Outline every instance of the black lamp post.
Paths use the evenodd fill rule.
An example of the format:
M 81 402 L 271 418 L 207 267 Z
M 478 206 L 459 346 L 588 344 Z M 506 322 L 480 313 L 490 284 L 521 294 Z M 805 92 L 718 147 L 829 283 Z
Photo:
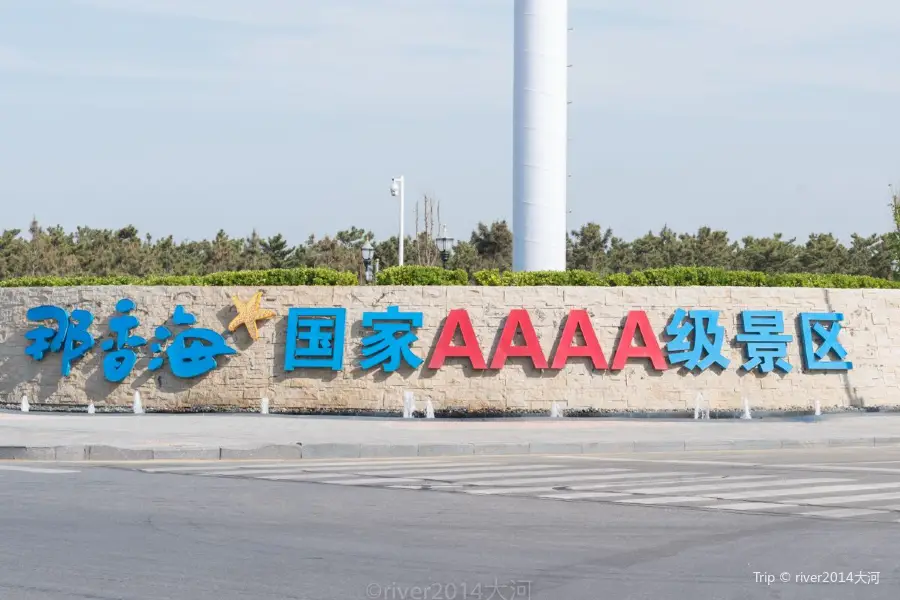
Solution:
M 371 282 L 373 274 L 372 271 L 372 260 L 374 256 L 374 248 L 370 242 L 366 241 L 361 250 L 362 258 L 365 268 L 365 278 L 367 282 Z
M 435 241 L 439 250 L 443 268 L 447 269 L 447 263 L 452 253 L 452 248 L 455 241 L 453 238 L 447 236 L 446 225 L 442 226 L 442 235 L 438 238 Z

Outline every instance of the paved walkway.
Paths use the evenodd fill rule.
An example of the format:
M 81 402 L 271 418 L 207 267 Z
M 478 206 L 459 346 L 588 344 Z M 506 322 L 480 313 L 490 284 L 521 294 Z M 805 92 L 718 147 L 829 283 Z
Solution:
M 306 417 L 267 415 L 102 415 L 0 412 L 0 459 L 75 460 L 128 460 L 186 458 L 313 458 L 387 456 L 424 456 L 478 454 L 551 454 L 781 448 L 812 446 L 863 446 L 900 445 L 900 415 L 874 414 L 852 415 L 827 415 L 823 418 L 707 421 L 638 419 L 588 419 L 412 420 L 340 417 Z

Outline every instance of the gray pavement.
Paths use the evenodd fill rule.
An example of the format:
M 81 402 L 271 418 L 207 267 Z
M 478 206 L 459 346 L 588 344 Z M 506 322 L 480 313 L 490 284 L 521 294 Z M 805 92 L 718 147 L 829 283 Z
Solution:
M 642 452 L 791 448 L 818 446 L 857 446 L 880 447 L 900 445 L 900 414 L 829 415 L 821 418 L 730 420 L 584 419 L 415 420 L 339 417 L 334 418 L 267 415 L 107 415 L 0 412 L 0 459 L 63 460 L 224 459 L 272 459 L 431 456 L 511 454 Z
M 509 480 L 566 470 L 569 487 L 591 475 L 571 470 L 625 468 L 597 476 L 635 474 L 628 486 L 700 485 L 696 482 L 661 484 L 669 480 L 720 476 L 719 484 L 733 487 L 682 492 L 678 495 L 717 495 L 780 488 L 737 487 L 738 477 L 769 476 L 787 486 L 886 485 L 900 480 L 900 450 L 847 449 L 783 452 L 717 452 L 647 456 L 455 457 L 442 467 L 435 458 L 307 461 L 184 461 L 133 463 L 0 463 L 0 598 L 12 600 L 112 599 L 233 600 L 398 598 L 537 599 L 556 600 L 717 598 L 724 600 L 849 598 L 894 600 L 900 590 L 898 523 L 864 517 L 821 518 L 782 513 L 698 509 L 676 505 L 636 505 L 607 500 L 552 501 L 532 495 L 448 493 L 418 489 L 398 489 L 370 483 L 334 484 L 341 479 L 407 476 L 413 471 L 433 482 L 458 483 L 464 477 L 480 486 L 522 486 Z M 314 475 L 320 480 L 263 479 L 249 470 Z M 847 482 L 803 484 L 808 478 L 842 478 Z M 224 475 L 222 469 L 242 470 L 242 474 Z M 824 574 L 826 583 L 808 582 Z M 592 479 L 592 485 L 614 482 Z

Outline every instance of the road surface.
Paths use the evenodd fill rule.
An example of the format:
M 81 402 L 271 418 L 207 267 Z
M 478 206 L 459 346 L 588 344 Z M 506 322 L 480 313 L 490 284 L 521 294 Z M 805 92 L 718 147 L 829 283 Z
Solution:
M 416 598 L 420 600 L 615 599 L 897 598 L 900 588 L 900 450 L 865 449 L 804 451 L 676 453 L 672 455 L 464 457 L 277 462 L 69 463 L 0 462 L 0 597 L 4 600 L 121 599 L 176 600 Z

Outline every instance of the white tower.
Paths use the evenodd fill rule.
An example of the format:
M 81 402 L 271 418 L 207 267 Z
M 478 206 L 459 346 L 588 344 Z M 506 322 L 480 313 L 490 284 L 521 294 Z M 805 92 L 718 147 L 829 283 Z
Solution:
M 513 269 L 517 271 L 566 270 L 567 201 L 568 87 L 568 0 L 515 0 L 514 138 L 513 227 Z

